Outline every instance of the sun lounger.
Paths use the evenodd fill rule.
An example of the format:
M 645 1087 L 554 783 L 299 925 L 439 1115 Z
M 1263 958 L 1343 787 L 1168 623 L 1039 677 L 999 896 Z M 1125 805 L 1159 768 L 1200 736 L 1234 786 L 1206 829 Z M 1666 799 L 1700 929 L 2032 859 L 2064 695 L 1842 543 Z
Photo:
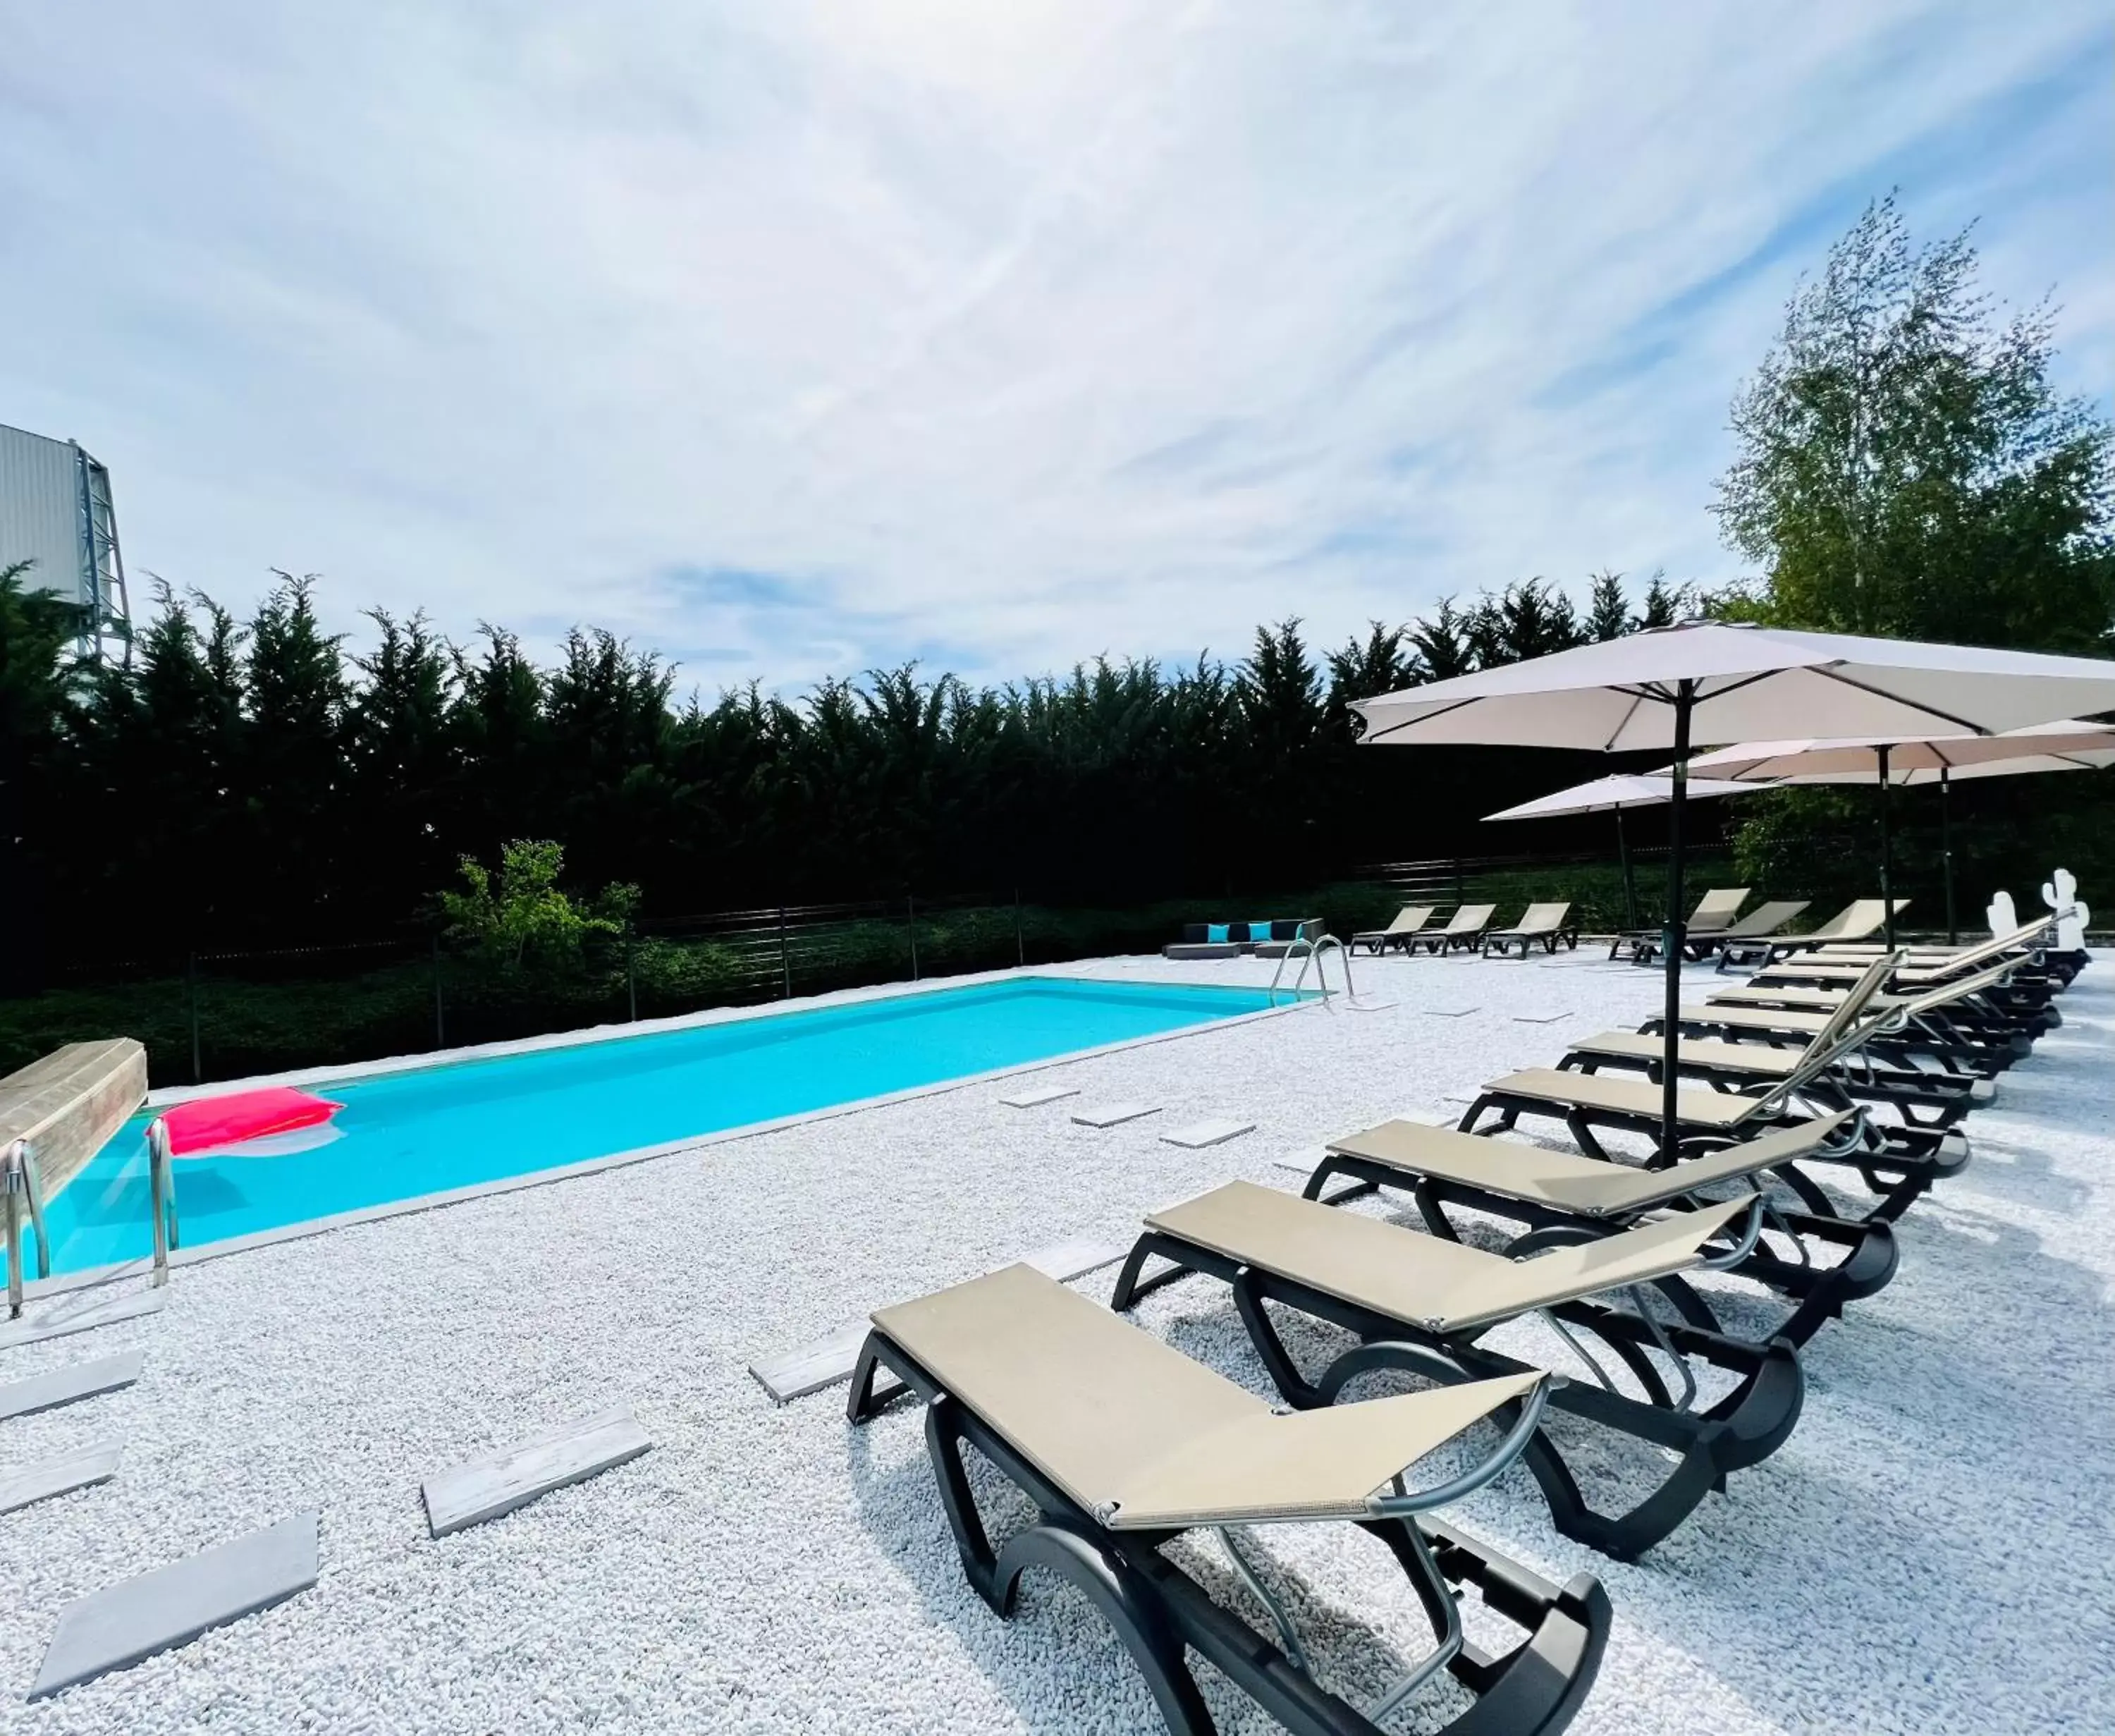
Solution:
M 1376 1720 L 1443 1666 L 1480 1698 L 1451 1729 L 1554 1734 L 1570 1722 L 1594 1679 L 1611 1623 L 1608 1601 L 1596 1580 L 1580 1574 L 1561 1589 L 1428 1515 L 1434 1509 L 1485 1485 L 1530 1445 L 1548 1385 L 1533 1372 L 1300 1415 L 1278 1414 L 1267 1402 L 1027 1267 L 1018 1265 L 877 1314 L 854 1375 L 847 1415 L 860 1423 L 908 1389 L 924 1400 L 927 1448 L 967 1579 L 997 1614 L 1011 1614 L 1024 1570 L 1046 1568 L 1085 1594 L 1130 1652 L 1174 1736 L 1204 1736 L 1214 1728 L 1185 1655 L 1191 1648 L 1298 1736 L 1378 1736 Z M 1286 1610 L 1258 1578 L 1236 1530 L 1269 1523 L 1328 1521 L 1358 1524 L 1394 1553 L 1438 1635 L 1439 1646 L 1377 1706 L 1363 1713 L 1317 1683 Z M 1275 1645 L 1210 1593 L 1162 1546 L 1194 1529 L 1212 1531 L 1277 1628 Z M 1512 1424 L 1505 1441 L 1474 1471 L 1429 1491 L 1406 1492 L 1402 1473 L 1429 1452 L 1493 1415 Z M 1036 1521 L 993 1548 L 963 1462 L 968 1444 L 1038 1509 Z M 1516 1649 L 1495 1657 L 1463 1640 L 1456 1589 L 1466 1583 L 1528 1635 Z
M 1854 901 L 1827 922 L 1797 936 L 1770 935 L 1727 940 L 1718 948 L 1718 969 L 1723 971 L 1731 965 L 1769 963 L 1788 953 L 1804 950 L 1835 941 L 1856 941 L 1878 932 L 1885 925 L 1888 913 L 1885 901 L 1875 898 Z M 1893 900 L 1893 911 L 1897 916 L 1911 901 L 1905 898 Z
M 1728 1474 L 1760 1462 L 1787 1437 L 1800 1411 L 1804 1388 L 1796 1349 L 1782 1341 L 1758 1345 L 1658 1317 L 1644 1287 L 1701 1265 L 1709 1238 L 1752 1211 L 1747 1200 L 1730 1201 L 1612 1235 L 1514 1259 L 1240 1180 L 1151 1215 L 1119 1279 L 1111 1307 L 1126 1310 L 1142 1293 L 1194 1270 L 1231 1284 L 1240 1316 L 1280 1392 L 1300 1409 L 1332 1404 L 1350 1380 L 1387 1369 L 1447 1382 L 1535 1377 L 1543 1371 L 1480 1341 L 1492 1327 L 1539 1313 L 1598 1375 L 1597 1349 L 1619 1359 L 1640 1382 L 1642 1398 L 1617 1390 L 1608 1376 L 1569 1380 L 1549 1393 L 1549 1408 L 1678 1454 L 1664 1481 L 1622 1513 L 1603 1513 L 1590 1504 L 1564 1453 L 1548 1432 L 1538 1432 L 1525 1454 L 1560 1532 L 1622 1559 L 1634 1559 L 1672 1531 Z M 1360 1343 L 1312 1379 L 1299 1370 L 1266 1311 L 1267 1302 L 1291 1308 L 1353 1333 Z M 1697 1407 L 1695 1370 L 1709 1366 L 1734 1375 L 1734 1389 L 1706 1409 Z M 1671 1363 L 1681 1394 L 1670 1395 L 1653 1349 Z M 1593 1299 L 1620 1294 L 1626 1307 Z M 1149 1260 L 1169 1262 L 1149 1277 Z
M 1833 1009 L 1791 1075 L 1743 1091 L 1686 1088 L 1676 1092 L 1677 1138 L 1683 1147 L 1704 1148 L 1756 1136 L 1773 1127 L 1803 1126 L 1848 1105 L 1847 1098 L 1826 1080 L 1827 1070 L 1866 1039 L 1858 1022 L 1893 962 L 1884 958 Z M 1594 1157 L 1607 1157 L 1595 1129 L 1612 1128 L 1642 1135 L 1654 1143 L 1655 1167 L 1677 1161 L 1682 1151 L 1665 1149 L 1662 1087 L 1653 1081 L 1621 1079 L 1582 1069 L 1526 1069 L 1487 1083 L 1459 1124 L 1463 1132 L 1475 1132 L 1485 1110 L 1497 1111 L 1494 1130 L 1510 1130 L 1522 1115 L 1562 1120 L 1581 1149 Z M 1938 1179 L 1957 1173 L 1968 1162 L 1968 1143 L 1957 1129 L 1880 1123 L 1861 1114 L 1809 1154 L 1815 1160 L 1854 1165 L 1870 1189 L 1882 1197 L 1871 1215 L 1892 1219 Z M 1817 1214 L 1832 1211 L 1832 1204 L 1816 1189 L 1808 1203 Z
M 1968 975 L 2003 960 L 2016 967 L 2034 962 L 2038 939 L 2046 932 L 2046 924 L 2031 923 L 1974 945 L 1938 955 L 1904 952 L 1893 980 L 1897 986 L 1924 988 Z M 1876 953 L 1843 954 L 1824 949 L 1790 954 L 1757 971 L 1750 981 L 1838 983 L 1856 979 Z
M 1826 1070 L 1819 1078 L 1851 1100 L 1892 1105 L 1913 1124 L 1946 1127 L 1993 1100 L 1995 1089 L 1988 1076 L 1931 1069 L 1873 1056 L 1860 1047 Z M 1678 1068 L 1682 1076 L 1743 1089 L 1788 1079 L 1799 1071 L 1804 1058 L 1800 1049 L 1722 1039 L 1686 1039 L 1680 1046 Z M 1663 1036 L 1630 1031 L 1608 1031 L 1574 1040 L 1562 1064 L 1594 1072 L 1612 1068 L 1659 1076 L 1665 1050 Z
M 1394 947 L 1400 947 L 1407 952 L 1411 938 L 1425 929 L 1438 907 L 1431 906 L 1404 906 L 1385 929 L 1354 933 L 1350 944 L 1354 950 L 1362 947 L 1377 956 Z
M 1496 911 L 1495 904 L 1464 905 L 1457 909 L 1443 929 L 1427 930 L 1410 939 L 1407 948 L 1412 954 L 1426 947 L 1436 956 L 1457 949 L 1475 951 Z
M 1502 954 L 1517 944 L 1521 958 L 1526 958 L 1535 944 L 1539 944 L 1553 955 L 1561 941 L 1576 949 L 1578 939 L 1578 927 L 1570 921 L 1571 904 L 1567 902 L 1531 903 L 1518 924 L 1510 929 L 1487 931 L 1482 943 L 1482 955 L 1489 958 L 1494 948 Z
M 1749 888 L 1714 889 L 1706 892 L 1691 914 L 1685 928 L 1685 947 L 1700 942 L 1728 928 L 1748 894 Z M 1633 962 L 1647 962 L 1657 956 L 1664 938 L 1662 929 L 1638 929 L 1619 932 L 1612 938 L 1609 958 L 1613 962 L 1625 946 L 1631 948 Z
M 1987 1017 L 1972 1017 L 1980 996 L 2003 982 L 2008 967 L 2003 965 L 1911 997 L 1875 995 L 1867 1008 L 1880 1022 L 1866 1024 L 1861 1036 L 1861 1052 L 1911 1065 L 1927 1059 L 1952 1072 L 1992 1077 L 2030 1051 L 2030 1035 L 2023 1029 Z M 1680 1006 L 1677 1013 L 1685 1031 L 1765 1041 L 1805 1043 L 1835 1024 L 1842 1003 L 1824 995 L 1824 1010 L 1722 1000 Z M 1644 1033 L 1659 1032 L 1664 1022 L 1654 1017 L 1640 1027 Z
M 2062 1017 L 2046 991 L 2030 986 L 2016 990 L 2010 981 L 2015 968 L 2010 962 L 2003 962 L 1970 976 L 1948 979 L 1920 992 L 1938 997 L 1954 1026 L 1974 1030 L 1993 1040 L 2019 1039 L 2030 1042 L 2036 1036 L 2061 1025 Z M 1776 982 L 1760 976 L 1739 986 L 1717 990 L 1707 998 L 1709 1004 L 1729 1007 L 1771 1008 L 1829 1014 L 1840 1006 L 1846 990 L 1841 985 Z M 1874 1011 L 1889 1011 L 1920 995 L 1888 994 L 1874 998 Z M 1977 986 L 1960 995 L 1950 992 L 1966 982 Z
M 1521 1255 L 1558 1242 L 1601 1237 L 1669 1208 L 1690 1209 L 1709 1204 L 1702 1190 L 1729 1186 L 1767 1188 L 1770 1177 L 1782 1178 L 1851 1117 L 1846 1110 L 1801 1128 L 1781 1129 L 1655 1170 L 1398 1119 L 1330 1141 L 1303 1192 L 1318 1201 L 1332 1179 L 1350 1178 L 1325 1201 L 1333 1205 L 1377 1189 L 1407 1190 L 1431 1233 L 1455 1241 L 1461 1238 L 1446 1208 L 1452 1206 L 1524 1224 L 1529 1233 L 1503 1247 L 1507 1255 Z M 1765 1222 L 1770 1232 L 1796 1244 L 1788 1257 L 1764 1238 L 1730 1270 L 1769 1286 L 1796 1301 L 1794 1311 L 1767 1334 L 1802 1345 L 1847 1303 L 1875 1293 L 1894 1276 L 1899 1256 L 1891 1224 L 1883 1219 L 1853 1221 L 1772 1202 Z M 1719 1325 L 1705 1298 L 1676 1276 L 1658 1284 L 1691 1325 L 1714 1331 Z

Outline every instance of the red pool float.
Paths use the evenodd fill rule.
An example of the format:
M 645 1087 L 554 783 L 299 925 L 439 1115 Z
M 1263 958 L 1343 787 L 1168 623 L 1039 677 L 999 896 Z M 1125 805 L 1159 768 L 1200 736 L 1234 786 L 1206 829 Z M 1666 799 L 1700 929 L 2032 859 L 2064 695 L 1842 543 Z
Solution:
M 166 1109 L 160 1117 L 167 1133 L 170 1154 L 176 1156 L 319 1125 L 330 1119 L 343 1105 L 291 1087 L 269 1087 L 186 1101 Z

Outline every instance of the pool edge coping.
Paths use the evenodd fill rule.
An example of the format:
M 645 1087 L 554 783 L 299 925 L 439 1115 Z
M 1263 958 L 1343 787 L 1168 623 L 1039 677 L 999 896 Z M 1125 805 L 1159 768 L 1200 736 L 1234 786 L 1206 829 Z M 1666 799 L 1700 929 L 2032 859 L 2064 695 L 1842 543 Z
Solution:
M 1294 1013 L 1326 1003 L 1314 997 L 1170 1031 L 1129 1039 L 702 1134 L 352 1210 L 169 1251 L 168 1264 L 173 1270 L 368 1224 L 591 1176 L 717 1146 L 1154 1045 L 1174 1041 Z M 152 1270 L 151 1256 L 143 1256 L 29 1281 L 23 1288 L 25 1302 L 147 1275 Z M 977 975 L 978 981 L 1055 973 L 1015 969 Z M 965 978 L 934 979 L 934 988 L 970 986 Z M 452 1053 L 492 1059 L 490 1045 Z M 865 990 L 842 992 L 849 999 L 879 999 L 879 994 Z M 1247 986 L 1182 982 L 1163 985 L 1181 988 Z M 540 1047 L 558 1046 L 539 1037 L 516 1041 Z M 1079 973 L 1073 981 L 1122 981 Z M 686 1015 L 682 1022 L 704 1022 L 697 1015 Z M 657 1029 L 671 1026 L 674 1021 L 655 1021 Z
M 1016 967 L 892 984 L 866 985 L 768 1002 L 710 1008 L 658 1018 L 593 1025 L 561 1031 L 310 1068 L 301 1068 L 150 1090 L 143 1103 L 145 1109 L 165 1108 L 207 1095 L 268 1086 L 342 1085 L 415 1072 L 698 1029 L 753 1018 L 772 1017 L 1035 977 L 1137 986 L 1129 977 L 1097 975 L 1059 967 Z M 1269 985 L 1155 981 L 1150 986 L 1217 992 L 1268 993 Z

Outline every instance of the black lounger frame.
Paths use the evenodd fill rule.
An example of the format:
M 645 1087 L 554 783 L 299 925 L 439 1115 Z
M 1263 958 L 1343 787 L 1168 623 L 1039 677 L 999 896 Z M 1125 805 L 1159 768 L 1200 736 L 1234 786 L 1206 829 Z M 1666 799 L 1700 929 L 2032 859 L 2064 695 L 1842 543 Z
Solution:
M 1685 1323 L 1660 1325 L 1658 1331 L 1681 1356 L 1737 1372 L 1739 1384 L 1708 1410 L 1679 1410 L 1649 1353 L 1659 1343 L 1654 1329 L 1636 1314 L 1593 1301 L 1576 1301 L 1543 1311 L 1574 1330 L 1590 1333 L 1622 1361 L 1650 1398 L 1637 1399 L 1583 1380 L 1553 1383 L 1548 1406 L 1679 1454 L 1679 1463 L 1659 1488 L 1626 1513 L 1608 1516 L 1593 1509 L 1547 1429 L 1537 1429 L 1523 1454 L 1560 1532 L 1618 1559 L 1634 1560 L 1672 1532 L 1728 1474 L 1766 1458 L 1790 1434 L 1803 1404 L 1804 1380 L 1795 1346 L 1780 1338 L 1759 1345 Z M 1285 1398 L 1301 1409 L 1328 1405 L 1354 1377 L 1390 1368 L 1449 1385 L 1540 1370 L 1477 1343 L 1487 1328 L 1438 1332 L 1340 1298 L 1158 1230 L 1147 1230 L 1135 1246 L 1118 1278 L 1110 1306 L 1123 1312 L 1145 1294 L 1195 1271 L 1227 1281 L 1256 1349 Z M 1311 1381 L 1299 1371 L 1264 1307 L 1272 1301 L 1349 1330 L 1361 1341 Z M 1156 1256 L 1170 1263 L 1168 1269 L 1145 1276 L 1145 1261 Z
M 1021 1574 L 1032 1566 L 1052 1572 L 1086 1596 L 1132 1656 L 1172 1736 L 1212 1736 L 1215 1728 L 1184 1654 L 1191 1647 L 1296 1736 L 1383 1736 L 1378 1726 L 1321 1687 L 1253 1627 L 1223 1607 L 1161 1551 L 1181 1531 L 1113 1531 L 1079 1505 L 879 1327 L 865 1339 L 854 1373 L 846 1415 L 860 1424 L 909 1391 L 924 1400 L 927 1448 L 966 1578 L 1000 1617 L 1012 1615 Z M 1429 1515 L 1410 1520 L 1356 1521 L 1395 1555 L 1438 1633 L 1447 1615 L 1418 1568 L 1406 1526 L 1415 1525 L 1442 1574 L 1454 1585 L 1473 1584 L 1486 1605 L 1527 1631 L 1528 1638 L 1512 1651 L 1494 1657 L 1467 1642 L 1446 1667 L 1478 1700 L 1444 1729 L 1445 1736 L 1554 1736 L 1571 1721 L 1596 1676 L 1612 1622 L 1611 1605 L 1597 1578 L 1581 1573 L 1561 1588 Z M 1039 1520 L 993 1549 L 961 1462 L 967 1443 L 1035 1504 Z M 877 1383 L 883 1367 L 901 1384 Z
M 1496 1082 L 1480 1091 L 1457 1125 L 1466 1134 L 1511 1131 L 1522 1115 L 1562 1122 L 1581 1150 L 1597 1160 L 1616 1162 L 1598 1138 L 1597 1127 L 1640 1134 L 1653 1145 L 1646 1168 L 1665 1169 L 1685 1157 L 1723 1148 L 1757 1132 L 1804 1124 L 1809 1117 L 1793 1114 L 1759 1114 L 1740 1132 L 1690 1122 L 1672 1154 L 1661 1147 L 1663 1124 L 1659 1111 L 1630 1111 L 1584 1104 L 1561 1104 L 1530 1094 L 1509 1092 Z M 1929 1187 L 1966 1168 L 1970 1155 L 1965 1136 L 1955 1130 L 1874 1123 L 1860 1109 L 1847 1138 L 1814 1147 L 1800 1160 L 1851 1166 L 1879 1201 L 1854 1222 L 1872 1218 L 1892 1222 Z M 1797 1164 L 1787 1164 L 1773 1170 L 1816 1216 L 1842 1216 L 1841 1209 Z M 1478 1125 L 1485 1111 L 1495 1109 L 1498 1117 L 1487 1125 Z
M 1796 1302 L 1794 1310 L 1770 1334 L 1803 1347 L 1828 1320 L 1841 1317 L 1845 1305 L 1878 1293 L 1893 1278 L 1899 1265 L 1899 1247 L 1890 1221 L 1870 1218 L 1853 1221 L 1824 1213 L 1773 1209 L 1769 1226 L 1805 1242 L 1842 1248 L 1842 1257 L 1828 1264 L 1782 1256 L 1761 1241 L 1731 1271 L 1769 1286 Z M 1414 1173 L 1404 1166 L 1328 1149 L 1303 1189 L 1305 1197 L 1333 1205 L 1383 1189 L 1408 1192 L 1429 1232 L 1450 1241 L 1463 1239 L 1444 1209 L 1450 1204 L 1528 1226 L 1528 1232 L 1503 1251 L 1519 1257 L 1563 1242 L 1602 1238 L 1633 1226 L 1632 1216 L 1591 1217 L 1446 1178 Z M 1709 1330 L 1723 1330 L 1704 1297 L 1680 1276 L 1659 1280 L 1659 1287 L 1690 1324 Z M 1349 1184 L 1324 1198 L 1323 1188 L 1337 1174 L 1351 1178 Z M 1810 1181 L 1801 1175 L 1792 1185 L 1803 1200 L 1814 1191 Z M 1683 1207 L 1686 1197 L 1655 1202 L 1650 1210 Z

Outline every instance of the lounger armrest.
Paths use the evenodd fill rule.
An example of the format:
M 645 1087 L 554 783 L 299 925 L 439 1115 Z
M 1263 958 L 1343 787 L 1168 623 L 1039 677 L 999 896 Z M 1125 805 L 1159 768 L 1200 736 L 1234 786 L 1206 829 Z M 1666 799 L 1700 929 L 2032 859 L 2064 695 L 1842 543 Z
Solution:
M 1506 1277 L 1478 1285 L 1474 1311 L 1434 1324 L 1438 1330 L 1452 1332 L 1507 1320 L 1525 1312 L 1671 1275 L 1701 1263 L 1704 1244 L 1735 1217 L 1748 1210 L 1748 1200 L 1736 1198 L 1663 1219 L 1596 1240 L 1555 1247 L 1513 1264 Z
M 1168 1530 L 1209 1526 L 1365 1519 L 1374 1517 L 1376 1491 L 1424 1456 L 1544 1381 L 1537 1371 L 1305 1412 L 1254 1414 L 1207 1431 L 1132 1473 L 1096 1517 L 1113 1530 Z

